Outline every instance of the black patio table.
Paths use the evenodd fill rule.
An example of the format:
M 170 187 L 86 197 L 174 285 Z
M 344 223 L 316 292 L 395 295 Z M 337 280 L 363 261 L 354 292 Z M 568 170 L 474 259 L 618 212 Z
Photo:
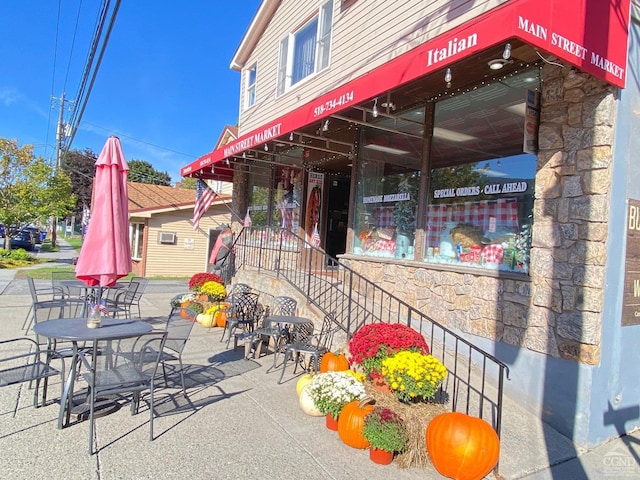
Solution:
M 83 318 L 62 318 L 39 323 L 34 326 L 35 333 L 48 338 L 50 344 L 52 340 L 62 340 L 71 341 L 73 346 L 72 363 L 65 384 L 60 402 L 60 411 L 58 421 L 58 428 L 63 428 L 69 424 L 73 402 L 73 392 L 80 351 L 78 344 L 82 342 L 96 342 L 102 340 L 116 340 L 135 337 L 151 332 L 152 324 L 142 321 L 136 321 L 125 319 L 118 319 L 103 317 L 99 328 L 88 328 L 87 319 Z

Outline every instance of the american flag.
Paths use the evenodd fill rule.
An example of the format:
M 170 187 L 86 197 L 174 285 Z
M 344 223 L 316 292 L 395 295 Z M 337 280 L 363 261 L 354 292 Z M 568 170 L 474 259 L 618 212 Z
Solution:
M 317 228 L 317 222 L 314 226 L 314 227 L 312 235 L 310 239 L 310 244 L 315 248 L 319 248 L 321 243 L 321 239 Z
M 247 212 L 244 218 L 243 225 L 244 227 L 248 227 L 247 228 L 252 226 L 252 222 L 249 211 L 248 209 Z
M 214 199 L 216 198 L 217 194 L 202 180 L 198 178 L 196 186 L 196 200 L 194 208 L 193 223 L 193 230 L 199 230 L 199 222 L 201 218 L 208 209 Z
M 109 315 L 109 311 L 104 300 L 103 299 L 97 307 L 99 311 L 103 314 L 107 316 Z

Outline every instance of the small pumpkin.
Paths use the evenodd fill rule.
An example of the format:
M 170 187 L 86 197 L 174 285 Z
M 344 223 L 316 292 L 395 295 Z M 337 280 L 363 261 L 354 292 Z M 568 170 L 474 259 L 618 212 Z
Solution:
M 190 303 L 191 302 L 183 302 L 181 305 L 180 312 L 180 316 L 185 319 L 186 319 L 190 318 L 190 314 L 186 309 Z
M 324 416 L 316 406 L 315 403 L 311 397 L 308 392 L 308 386 L 305 386 L 301 391 L 299 398 L 299 404 L 304 413 L 311 416 Z
M 307 385 L 309 384 L 313 377 L 313 373 L 306 373 L 301 376 L 298 380 L 296 384 L 296 392 L 298 396 L 299 397 L 303 388 Z
M 345 405 L 340 413 L 338 420 L 338 433 L 341 440 L 346 444 L 354 448 L 360 449 L 364 449 L 370 446 L 370 442 L 366 440 L 362 434 L 362 430 L 364 426 L 365 417 L 375 409 L 372 404 L 375 400 L 371 397 L 365 396 L 363 399 L 350 402 Z
M 482 419 L 457 412 L 447 412 L 433 418 L 426 429 L 426 442 L 428 453 L 435 468 L 442 475 L 459 480 L 480 480 L 490 473 L 499 460 L 500 446 L 499 438 L 492 426 Z
M 343 371 L 349 369 L 349 363 L 346 357 L 343 353 L 326 352 L 322 357 L 319 368 L 319 372 L 338 371 Z
M 228 303 L 221 303 L 219 309 L 215 312 L 214 321 L 215 321 L 215 325 L 219 327 L 223 327 L 226 325 L 227 321 L 227 311 L 226 309 L 231 305 Z
M 201 319 L 199 321 L 203 327 L 208 328 L 212 327 L 214 315 L 212 314 L 201 314 L 197 316 Z

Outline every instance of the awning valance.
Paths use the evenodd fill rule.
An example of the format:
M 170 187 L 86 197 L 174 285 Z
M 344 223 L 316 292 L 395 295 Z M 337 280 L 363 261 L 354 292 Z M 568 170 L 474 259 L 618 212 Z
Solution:
M 621 88 L 625 87 L 626 75 L 630 0 L 607 1 L 525 0 L 512 0 L 425 43 L 375 69 L 240 137 L 236 140 L 203 156 L 181 169 L 181 176 L 198 176 L 205 174 L 210 178 L 230 181 L 233 177 L 233 169 L 228 166 L 226 160 L 304 127 L 362 103 L 382 93 L 452 65 L 456 62 L 512 38 L 516 38 L 549 55 L 554 55 L 581 70 Z M 215 175 L 210 175 L 212 167 Z

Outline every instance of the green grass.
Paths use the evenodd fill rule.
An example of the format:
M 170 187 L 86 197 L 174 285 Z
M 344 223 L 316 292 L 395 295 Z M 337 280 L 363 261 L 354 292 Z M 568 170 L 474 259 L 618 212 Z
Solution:
M 78 252 L 79 252 L 82 245 L 82 237 L 80 236 L 73 236 L 66 238 L 66 241 Z
M 50 267 L 44 266 L 40 268 L 25 270 L 17 270 L 15 277 L 17 279 L 25 279 L 27 275 L 28 275 L 35 279 L 44 280 L 51 279 L 51 272 L 75 272 L 74 267 L 72 266 L 68 266 Z M 149 280 L 187 280 L 191 277 L 178 277 L 157 276 L 153 277 L 149 277 Z M 121 279 L 124 281 L 129 280 L 135 274 L 131 273 Z

